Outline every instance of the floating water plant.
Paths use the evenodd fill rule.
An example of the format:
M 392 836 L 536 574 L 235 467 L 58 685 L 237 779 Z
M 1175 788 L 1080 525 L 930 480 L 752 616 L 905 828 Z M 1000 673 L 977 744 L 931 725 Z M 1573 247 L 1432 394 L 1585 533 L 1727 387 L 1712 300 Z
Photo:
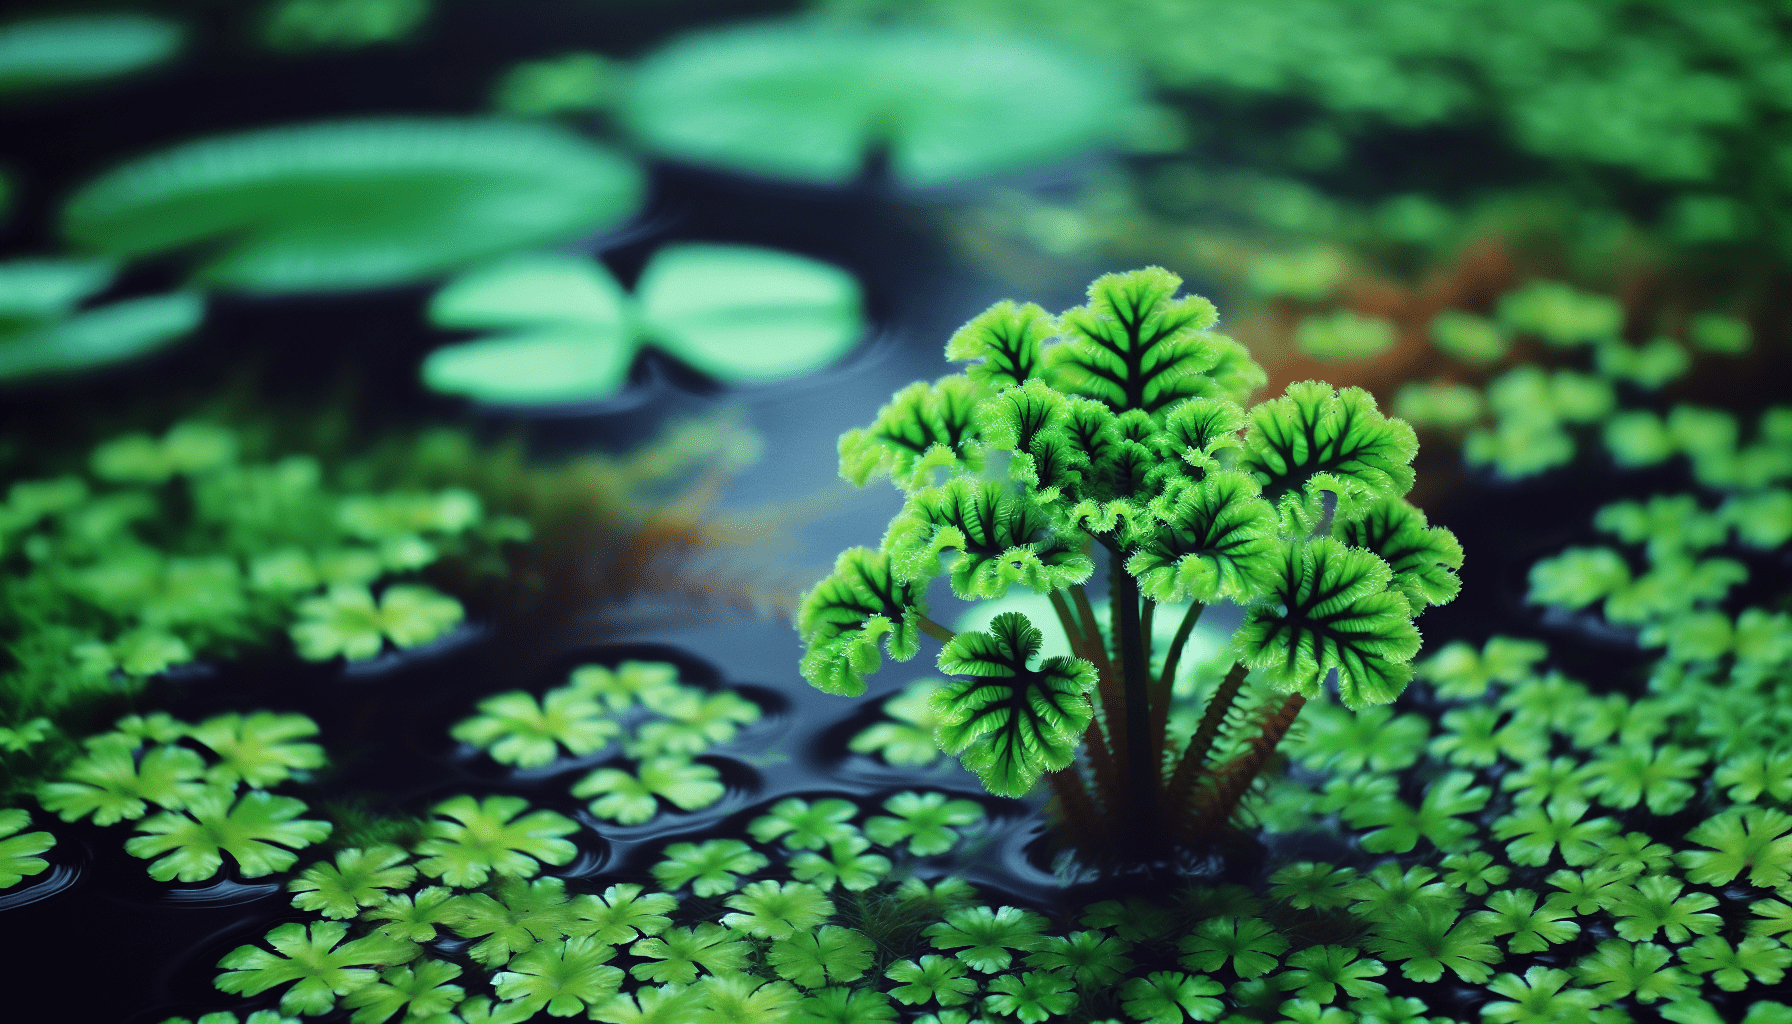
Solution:
M 432 389 L 492 403 L 526 405 L 577 402 L 611 397 L 622 390 L 640 348 L 650 344 L 708 376 L 730 384 L 753 384 L 799 376 L 833 362 L 858 342 L 864 330 L 859 287 L 851 275 L 836 267 L 793 254 L 742 246 L 683 244 L 660 249 L 644 270 L 631 297 L 596 261 L 580 256 L 537 254 L 515 256 L 467 272 L 436 294 L 429 309 L 432 322 L 445 328 L 495 330 L 503 333 L 438 349 L 424 361 L 423 378 Z
M 185 33 L 176 23 L 139 14 L 121 12 L 19 20 L 0 25 L 0 98 L 118 76 L 153 66 L 171 58 L 181 47 Z
M 612 227 L 633 212 L 642 195 L 641 173 L 629 160 L 548 124 L 471 119 L 394 118 L 328 122 L 273 128 L 189 142 L 111 170 L 74 193 L 63 210 L 62 234 L 81 251 L 122 259 L 200 252 L 194 280 L 205 285 L 262 293 L 392 286 L 436 276 L 512 250 L 568 241 Z
M 771 177 L 842 184 L 861 172 L 871 149 L 887 150 L 891 174 L 906 185 L 929 186 L 1026 168 L 1075 156 L 1119 140 L 1135 103 L 1133 83 L 1123 67 L 1025 38 L 843 22 L 763 23 L 708 31 L 678 39 L 638 64 L 620 106 L 623 121 L 649 147 L 674 158 Z
M 960 329 L 947 346 L 948 358 L 972 363 L 966 372 L 901 390 L 869 427 L 841 438 L 841 474 L 857 484 L 888 475 L 908 496 L 879 549 L 851 548 L 804 600 L 797 624 L 807 646 L 802 674 L 824 691 L 857 696 L 885 653 L 900 661 L 918 654 L 923 633 L 943 643 L 938 667 L 953 677 L 931 697 L 937 741 L 999 795 L 1018 796 L 1048 778 L 1067 841 L 1094 849 L 1152 845 L 1144 837 L 1196 844 L 1216 839 L 1299 711 L 1336 670 L 1340 699 L 1353 710 L 1388 703 L 1404 689 L 1419 642 L 1412 615 L 1456 594 L 1460 547 L 1400 497 L 1412 483 L 1410 427 L 1382 416 L 1367 393 L 1307 381 L 1247 411 L 1241 403 L 1263 376 L 1240 345 L 1210 331 L 1217 315 L 1205 298 L 1175 298 L 1180 278 L 1152 268 L 1097 279 L 1086 304 L 1054 318 L 1035 306 L 1001 302 Z M 1232 644 L 1237 663 L 1218 685 L 1184 750 L 1168 748 L 1166 728 L 1178 662 L 1204 607 L 1221 599 L 1249 606 Z M 960 598 L 994 600 L 1018 585 L 1048 596 L 1073 653 L 1033 664 L 1044 635 L 1022 612 L 997 614 L 988 631 L 953 633 L 927 617 L 926 585 L 943 573 Z M 1186 603 L 1175 638 L 1157 661 L 1149 639 L 1159 604 Z M 1111 621 L 1098 622 L 1084 586 L 1096 570 L 1095 549 L 1106 553 Z M 1254 667 L 1269 699 L 1236 710 Z M 1211 759 L 1223 732 L 1234 736 L 1231 756 Z
M 128 360 L 153 351 L 193 331 L 204 317 L 204 302 L 196 293 L 184 292 L 123 300 L 84 310 L 80 305 L 109 287 L 116 269 L 104 261 L 47 259 L 0 262 L 0 383 L 68 373 Z

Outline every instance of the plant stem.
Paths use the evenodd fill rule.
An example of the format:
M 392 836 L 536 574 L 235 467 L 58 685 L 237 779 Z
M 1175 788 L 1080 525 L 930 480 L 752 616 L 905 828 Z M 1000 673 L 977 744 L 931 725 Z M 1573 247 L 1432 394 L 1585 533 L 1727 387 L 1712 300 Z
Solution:
M 1174 807 L 1181 807 L 1198 778 L 1227 715 L 1238 697 L 1249 671 L 1243 664 L 1235 663 L 1210 699 L 1195 732 L 1171 775 L 1165 804 Z
M 1198 602 L 1192 604 L 1182 619 L 1175 636 L 1168 649 L 1161 675 L 1155 682 L 1151 695 L 1152 707 L 1152 738 L 1155 749 L 1164 750 L 1166 746 L 1166 732 L 1170 701 L 1179 664 L 1189 638 L 1206 606 Z
M 1093 715 L 1085 732 L 1085 744 L 1097 792 L 1112 792 L 1116 785 L 1114 762 L 1107 737 L 1103 734 L 1101 721 Z M 1091 645 L 1100 643 L 1098 630 L 1094 639 L 1077 623 L 1075 615 L 1061 592 L 1053 591 L 1049 597 L 1074 654 L 1095 664 L 1097 660 L 1092 656 Z M 1081 797 L 1087 808 L 1087 814 L 1093 828 L 1094 809 L 1086 793 Z M 1060 791 L 1060 801 L 1065 803 L 1067 820 L 1076 817 L 1069 803 Z M 1053 788 L 1060 788 L 1065 784 L 1054 775 Z
M 923 614 L 917 613 L 917 623 L 922 631 L 928 635 L 944 643 L 950 643 L 955 637 L 955 633 Z
M 1142 840 L 1156 833 L 1156 814 L 1160 770 L 1150 739 L 1150 716 L 1148 676 L 1149 668 L 1143 659 L 1144 648 L 1141 631 L 1140 599 L 1136 581 L 1125 569 L 1118 551 L 1112 551 L 1110 595 L 1116 621 L 1126 707 L 1124 721 L 1129 819 L 1135 837 Z
M 1214 787 L 1204 793 L 1197 817 L 1208 827 L 1222 827 L 1231 816 L 1306 702 L 1306 697 L 1296 693 L 1287 696 L 1280 706 L 1262 715 L 1261 732 L 1250 739 L 1246 750 L 1216 770 Z

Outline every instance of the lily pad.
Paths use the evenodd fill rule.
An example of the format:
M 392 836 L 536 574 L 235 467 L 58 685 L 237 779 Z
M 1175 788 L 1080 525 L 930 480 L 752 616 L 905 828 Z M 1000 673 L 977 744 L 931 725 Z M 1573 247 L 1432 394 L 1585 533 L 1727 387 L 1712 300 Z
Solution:
M 645 268 L 633 298 L 597 263 L 588 257 L 562 254 L 520 254 L 465 273 L 438 293 L 430 306 L 430 320 L 442 327 L 494 329 L 498 334 L 438 349 L 425 360 L 422 377 L 432 389 L 497 404 L 546 405 L 608 398 L 621 391 L 639 348 L 651 343 L 717 380 L 732 384 L 761 383 L 803 375 L 836 360 L 856 343 L 864 331 L 859 288 L 853 277 L 837 267 L 791 254 L 749 247 L 686 243 L 661 249 Z
M 122 166 L 81 188 L 64 209 L 63 232 L 84 251 L 120 258 L 179 252 L 199 258 L 195 279 L 204 284 L 255 292 L 338 290 L 395 285 L 449 272 L 509 251 L 572 239 L 612 226 L 635 211 L 642 193 L 642 174 L 631 161 L 553 125 L 485 119 L 390 118 L 295 125 L 194 141 Z
M 38 18 L 0 25 L 0 97 L 72 83 L 112 77 L 154 65 L 171 57 L 182 44 L 183 31 L 177 24 L 140 14 L 110 14 Z
M 626 122 L 646 144 L 671 157 L 778 178 L 839 184 L 856 176 L 872 146 L 888 145 L 894 176 L 909 185 L 930 186 L 1050 163 L 1106 145 L 1123 133 L 1138 93 L 1134 79 L 1122 68 L 1036 40 L 925 29 L 830 23 L 779 22 L 697 33 L 682 38 L 643 60 L 621 108 Z
M 105 288 L 113 279 L 113 267 L 105 262 L 70 260 L 19 260 L 0 264 L 0 382 L 76 371 L 132 358 L 156 349 L 192 331 L 204 317 L 204 301 L 198 294 L 185 292 L 123 300 L 87 310 L 78 309 L 78 303 Z

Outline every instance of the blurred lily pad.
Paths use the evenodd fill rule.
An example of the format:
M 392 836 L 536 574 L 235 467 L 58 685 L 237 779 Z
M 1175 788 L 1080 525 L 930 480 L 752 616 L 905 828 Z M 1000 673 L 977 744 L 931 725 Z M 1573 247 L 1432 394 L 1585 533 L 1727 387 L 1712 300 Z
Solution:
M 437 293 L 429 312 L 437 326 L 494 330 L 493 335 L 438 349 L 425 360 L 422 377 L 431 389 L 497 404 L 543 405 L 602 399 L 620 393 L 639 348 L 651 343 L 715 379 L 732 384 L 759 383 L 799 376 L 836 360 L 857 343 L 864 331 L 858 282 L 839 268 L 792 254 L 749 247 L 686 243 L 661 249 L 644 269 L 635 298 L 628 296 L 599 263 L 580 255 L 520 254 L 468 272 Z
M 837 183 L 854 178 L 872 146 L 888 145 L 894 176 L 909 185 L 930 186 L 1057 161 L 1113 142 L 1124 133 L 1139 93 L 1131 75 L 1118 66 L 1024 37 L 962 34 L 939 30 L 830 23 L 781 22 L 695 33 L 677 40 L 640 63 L 623 105 L 624 118 L 641 140 L 671 157 L 778 178 Z
M 152 351 L 192 331 L 204 317 L 204 301 L 198 294 L 184 292 L 124 300 L 81 311 L 78 304 L 106 287 L 113 280 L 113 267 L 105 262 L 70 260 L 21 260 L 0 264 L 0 382 L 76 371 L 124 360 Z
M 157 64 L 171 57 L 181 46 L 184 31 L 177 24 L 140 14 L 111 14 L 37 18 L 0 25 L 0 97 L 74 83 L 116 76 Z
M 178 251 L 198 258 L 200 283 L 257 292 L 352 289 L 400 284 L 451 271 L 515 249 L 565 241 L 614 225 L 636 209 L 642 193 L 642 174 L 630 160 L 549 124 L 478 120 L 394 118 L 289 126 L 191 142 L 119 167 L 82 188 L 64 208 L 63 233 L 83 250 L 123 259 Z

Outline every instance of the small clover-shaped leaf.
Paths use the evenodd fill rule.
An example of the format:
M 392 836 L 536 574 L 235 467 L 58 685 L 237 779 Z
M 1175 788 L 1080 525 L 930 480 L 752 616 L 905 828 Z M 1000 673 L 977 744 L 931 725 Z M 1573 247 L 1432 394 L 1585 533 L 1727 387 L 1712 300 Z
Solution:
M 1558 848 L 1563 860 L 1571 866 L 1591 864 L 1600 858 L 1598 842 L 1616 833 L 1617 823 L 1604 817 L 1581 821 L 1589 807 L 1583 800 L 1561 799 L 1546 804 L 1520 808 L 1495 820 L 1492 829 L 1497 838 L 1510 841 L 1507 846 L 1508 855 L 1515 864 L 1538 867 L 1545 866 Z
M 405 863 L 409 856 L 403 850 L 393 846 L 377 845 L 372 847 L 344 849 L 338 853 L 335 864 L 320 862 L 309 867 L 298 877 L 289 882 L 287 888 L 295 894 L 291 903 L 300 909 L 317 911 L 327 918 L 343 919 L 356 916 L 362 908 L 382 903 L 390 894 L 386 890 L 406 888 L 415 877 L 416 869 Z
M 573 787 L 572 794 L 580 798 L 598 796 L 589 804 L 592 814 L 627 825 L 637 825 L 652 819 L 660 809 L 654 797 L 662 797 L 682 811 L 696 810 L 719 801 L 727 790 L 715 767 L 678 757 L 660 757 L 644 761 L 634 775 L 616 768 L 600 768 L 591 773 Z
M 1036 1024 L 1062 1016 L 1078 1003 L 1078 996 L 1071 981 L 1048 971 L 1030 971 L 1005 974 L 991 980 L 990 993 L 985 1000 L 985 1006 L 994 1012 L 1014 1016 L 1025 1024 Z
M 1684 883 L 1664 874 L 1636 879 L 1631 889 L 1619 891 L 1607 908 L 1616 920 L 1615 929 L 1620 936 L 1633 942 L 1652 939 L 1658 931 L 1663 931 L 1671 942 L 1684 943 L 1692 933 L 1706 935 L 1716 931 L 1722 922 L 1720 916 L 1707 912 L 1718 905 L 1717 899 L 1707 893 L 1695 892 L 1683 894 Z
M 482 885 L 491 874 L 529 879 L 538 873 L 542 862 L 553 865 L 565 864 L 575 856 L 578 848 L 562 837 L 578 831 L 578 824 L 552 811 L 540 810 L 525 814 L 527 799 L 511 796 L 493 796 L 481 801 L 462 794 L 436 805 L 424 839 L 416 845 L 415 852 L 424 858 L 417 865 L 425 875 L 441 878 L 450 885 L 465 887 Z
M 456 897 L 450 917 L 450 925 L 461 937 L 481 939 L 467 951 L 476 960 L 488 967 L 500 967 L 516 953 L 529 948 L 538 942 L 546 942 L 566 937 L 575 927 L 575 911 L 566 898 L 563 880 L 556 878 L 544 878 L 528 881 L 518 878 L 505 878 L 495 896 L 481 891 Z
M 862 976 L 872 963 L 873 942 L 859 931 L 834 925 L 823 925 L 814 931 L 804 930 L 773 942 L 766 954 L 766 962 L 780 976 L 805 988 L 814 989 L 830 983 L 841 984 L 851 982 Z
M 885 994 L 875 989 L 831 986 L 810 994 L 794 1007 L 787 1019 L 793 1024 L 893 1024 L 897 1019 L 896 1011 Z
M 1792 951 L 1774 939 L 1755 935 L 1744 937 L 1735 947 L 1718 935 L 1705 935 L 1679 951 L 1679 958 L 1696 974 L 1710 974 L 1719 988 L 1737 993 L 1748 987 L 1750 974 L 1763 985 L 1777 985 L 1792 962 Z
M 801 798 L 791 797 L 780 801 L 771 808 L 768 814 L 755 819 L 748 826 L 749 833 L 761 843 L 770 843 L 781 836 L 788 849 L 819 849 L 832 843 L 849 839 L 857 835 L 858 830 L 848 823 L 858 812 L 858 807 L 850 801 L 836 798 L 827 798 L 812 803 Z
M 1678 856 L 1681 866 L 1687 869 L 1687 880 L 1700 884 L 1725 885 L 1746 873 L 1749 883 L 1758 886 L 1779 886 L 1792 879 L 1792 833 L 1792 816 L 1771 808 L 1747 807 L 1723 812 L 1706 820 L 1686 834 L 1686 839 L 1709 849 L 1682 852 Z
M 882 705 L 884 713 L 896 720 L 876 722 L 848 742 L 849 749 L 860 754 L 880 754 L 887 763 L 900 767 L 919 767 L 933 763 L 940 755 L 933 737 L 939 720 L 931 708 L 931 697 L 941 684 L 936 680 L 921 680 L 911 684 L 900 693 L 885 700 Z
M 585 894 L 572 901 L 573 911 L 579 921 L 572 927 L 572 934 L 589 934 L 602 943 L 617 945 L 663 932 L 672 923 L 669 915 L 677 906 L 676 898 L 666 893 L 656 892 L 644 893 L 642 886 L 630 883 L 620 883 L 609 886 L 601 896 Z
M 793 876 L 798 880 L 815 885 L 825 891 L 832 890 L 837 885 L 851 891 L 863 891 L 874 887 L 892 868 L 889 858 L 865 852 L 871 845 L 869 840 L 859 835 L 830 844 L 826 855 L 813 851 L 802 851 L 790 856 L 788 863 Z
M 1393 576 L 1386 563 L 1368 551 L 1347 547 L 1329 538 L 1284 542 L 1277 574 L 1266 603 L 1254 605 L 1233 639 L 1245 664 L 1263 670 L 1271 683 L 1281 689 L 1317 697 L 1328 673 L 1336 668 L 1341 702 L 1353 709 L 1391 702 L 1402 690 L 1413 672 L 1408 662 L 1419 646 L 1419 636 L 1411 621 L 1411 610 L 1403 596 L 1388 588 Z
M 1295 909 L 1313 908 L 1327 910 L 1343 907 L 1352 900 L 1347 890 L 1357 877 L 1354 869 L 1310 862 L 1299 862 L 1279 869 L 1270 877 L 1271 893 L 1275 899 Z
M 1379 921 L 1375 934 L 1368 940 L 1371 948 L 1386 960 L 1403 960 L 1402 973 L 1409 979 L 1426 983 L 1438 981 L 1447 967 L 1462 980 L 1474 984 L 1484 983 L 1492 972 L 1487 965 L 1497 963 L 1503 958 L 1497 947 L 1486 941 L 1488 935 L 1482 923 L 1473 917 L 1460 918 L 1452 908 L 1436 903 L 1404 908 Z
M 1440 862 L 1440 867 L 1444 869 L 1441 879 L 1445 884 L 1462 889 L 1470 894 L 1479 895 L 1485 894 L 1490 887 L 1504 884 L 1509 877 L 1510 871 L 1506 866 L 1493 864 L 1493 855 L 1485 851 L 1477 850 L 1469 852 L 1451 853 Z
M 1409 768 L 1424 751 L 1430 727 L 1424 716 L 1403 714 L 1396 719 L 1391 708 L 1379 705 L 1352 712 L 1327 702 L 1304 709 L 1302 721 L 1306 723 L 1305 735 L 1295 742 L 1285 742 L 1287 750 L 1309 768 L 1316 770 L 1331 768 L 1341 772 L 1356 772 L 1368 767 L 1379 773 Z
M 1359 916 L 1372 921 L 1386 921 L 1406 911 L 1437 907 L 1452 911 L 1460 904 L 1461 894 L 1437 880 L 1437 873 L 1431 868 L 1421 864 L 1402 870 L 1398 863 L 1390 862 L 1379 866 L 1349 886 L 1345 893 L 1357 903 L 1352 909 Z
M 1285 974 L 1286 989 L 1298 991 L 1299 997 L 1330 1004 L 1341 988 L 1346 994 L 1356 997 L 1385 993 L 1386 986 L 1368 979 L 1386 974 L 1386 968 L 1380 961 L 1369 959 L 1358 960 L 1358 951 L 1349 947 L 1333 945 L 1317 945 L 1289 954 L 1286 963 L 1290 970 Z
M 833 913 L 833 903 L 820 888 L 800 882 L 780 883 L 768 880 L 749 884 L 727 899 L 726 904 L 737 912 L 722 916 L 722 925 L 760 938 L 783 939 L 799 931 L 806 931 L 826 920 Z
M 1040 940 L 1038 947 L 1024 958 L 1029 966 L 1063 974 L 1078 985 L 1096 987 L 1112 985 L 1134 966 L 1134 961 L 1127 955 L 1133 944 L 1122 937 L 1107 935 L 1100 931 L 1086 930 L 1073 932 L 1066 936 L 1047 936 Z
M 906 841 L 910 852 L 918 856 L 930 856 L 948 852 L 957 842 L 959 837 L 953 826 L 966 826 L 982 821 L 984 816 L 982 806 L 971 800 L 948 800 L 942 792 L 917 793 L 909 791 L 896 795 L 885 801 L 884 806 L 894 817 L 880 816 L 869 818 L 865 825 L 866 834 L 874 841 L 884 846 L 896 848 Z
M 290 1015 L 319 1015 L 329 1012 L 337 997 L 374 982 L 378 974 L 372 968 L 407 962 L 417 954 L 415 945 L 377 935 L 343 943 L 348 926 L 341 922 L 318 922 L 307 925 L 295 922 L 276 926 L 265 937 L 273 952 L 251 945 L 240 946 L 217 963 L 223 969 L 214 982 L 221 991 L 252 997 L 277 986 L 293 983 L 280 1000 L 281 1012 Z
M 1547 905 L 1537 908 L 1537 894 L 1530 890 L 1519 888 L 1494 892 L 1487 900 L 1487 909 L 1470 916 L 1470 921 L 1479 925 L 1488 936 L 1511 935 L 1507 948 L 1514 954 L 1541 952 L 1550 945 L 1571 941 L 1581 933 L 1580 925 L 1569 919 L 1573 912 L 1565 907 Z
M 377 602 L 364 586 L 338 584 L 321 596 L 305 599 L 298 608 L 302 620 L 289 630 L 302 658 L 322 662 L 340 654 L 351 661 L 369 659 L 378 654 L 386 638 L 399 648 L 415 647 L 440 637 L 464 618 L 464 610 L 457 600 L 420 585 L 404 584 L 387 587 Z
M 377 931 L 390 937 L 417 942 L 426 942 L 436 938 L 438 926 L 446 925 L 457 916 L 458 905 L 454 903 L 454 891 L 445 886 L 427 886 L 413 895 L 409 893 L 398 893 L 390 895 L 361 913 L 362 920 L 386 922 L 377 926 Z
M 234 786 L 239 780 L 254 788 L 267 788 L 292 776 L 293 772 L 318 768 L 324 764 L 324 750 L 316 744 L 294 741 L 317 734 L 318 726 L 304 715 L 259 711 L 246 716 L 234 713 L 217 716 L 190 728 L 189 734 L 217 754 L 222 763 L 207 771 L 207 781 L 220 786 Z
M 40 873 L 48 867 L 48 863 L 38 855 L 52 848 L 57 840 L 48 832 L 21 832 L 30 822 L 29 813 L 21 808 L 0 808 L 0 890 L 16 884 L 23 878 Z
M 1360 838 L 1363 849 L 1375 853 L 1411 851 L 1420 837 L 1428 838 L 1438 849 L 1449 850 L 1461 846 L 1477 829 L 1472 822 L 1460 820 L 1460 816 L 1478 813 L 1486 804 L 1491 793 L 1486 786 L 1471 786 L 1475 776 L 1465 772 L 1452 772 L 1426 789 L 1420 807 L 1415 810 L 1402 801 L 1393 798 L 1344 811 L 1353 827 L 1382 826 Z
M 540 942 L 511 959 L 505 971 L 493 975 L 492 982 L 499 997 L 538 1011 L 545 1009 L 553 1016 L 567 1016 L 605 1004 L 616 995 L 624 977 L 622 970 L 605 963 L 615 956 L 615 948 L 588 938 L 572 938 L 563 940 Z
M 652 872 L 656 880 L 667 889 L 674 891 L 689 883 L 698 897 L 710 897 L 732 891 L 740 884 L 739 875 L 753 873 L 770 863 L 765 856 L 754 851 L 744 842 L 734 839 L 713 839 L 700 844 L 676 843 L 667 847 L 663 860 L 653 866 Z
M 458 965 L 434 959 L 425 959 L 415 967 L 394 967 L 382 972 L 378 981 L 350 991 L 343 999 L 343 1005 L 357 1009 L 351 1018 L 353 1024 L 383 1024 L 402 1011 L 408 1011 L 404 1020 L 428 1020 L 444 1015 L 463 999 L 464 988 L 449 983 L 462 973 Z
M 1234 971 L 1242 978 L 1256 977 L 1279 967 L 1278 956 L 1288 948 L 1288 941 L 1263 920 L 1222 916 L 1201 923 L 1179 942 L 1184 966 L 1203 972 L 1216 972 L 1230 960 Z
M 549 691 L 540 702 L 526 692 L 518 691 L 485 698 L 478 706 L 481 713 L 454 726 L 450 733 L 453 738 L 486 750 L 494 760 L 527 768 L 541 767 L 554 760 L 561 745 L 577 757 L 602 749 L 620 730 L 620 725 L 601 711 L 594 700 L 569 687 Z
M 1619 939 L 1607 939 L 1599 944 L 1596 950 L 1577 961 L 1574 968 L 1575 978 L 1583 985 L 1591 987 L 1595 995 L 1606 1002 L 1628 997 L 1646 1005 L 1664 998 L 1673 1001 L 1690 989 L 1694 982 L 1680 968 L 1667 966 L 1672 954 L 1666 948 L 1652 943 L 1632 943 Z
M 885 977 L 900 984 L 889 989 L 891 995 L 906 1005 L 918 1005 L 933 1000 L 943 1007 L 962 1005 L 974 997 L 978 989 L 978 981 L 966 976 L 966 965 L 956 958 L 927 954 L 915 960 L 897 960 L 886 969 Z
M 1162 971 L 1131 979 L 1121 987 L 1119 994 L 1124 1011 L 1134 1020 L 1150 1024 L 1182 1024 L 1186 1016 L 1196 1021 L 1216 1021 L 1224 1011 L 1224 1004 L 1217 997 L 1225 992 L 1223 985 L 1202 975 L 1191 976 L 1180 972 Z
M 677 668 L 670 664 L 658 662 L 624 661 L 613 669 L 600 665 L 584 665 L 573 671 L 565 688 L 581 696 L 602 699 L 611 712 L 619 713 L 627 710 L 637 702 L 646 703 L 657 695 L 679 689 Z
M 1010 950 L 1032 950 L 1039 946 L 1047 922 L 1037 914 L 1014 907 L 1003 907 L 997 912 L 983 905 L 948 911 L 943 921 L 930 925 L 923 932 L 937 950 L 958 950 L 956 956 L 975 969 L 989 974 L 1007 970 L 1012 961 Z
M 1572 979 L 1567 971 L 1539 966 L 1533 966 L 1527 969 L 1522 979 L 1510 973 L 1501 973 L 1487 985 L 1488 990 L 1507 999 L 1487 1003 L 1482 1010 L 1483 1019 L 1491 1024 L 1539 1024 L 1546 1021 L 1586 1020 L 1588 1012 L 1598 1005 L 1599 997 L 1592 992 L 1565 987 Z
M 698 966 L 715 976 L 739 971 L 745 967 L 752 946 L 729 929 L 711 922 L 701 922 L 693 928 L 670 927 L 658 935 L 641 939 L 630 947 L 630 954 L 650 961 L 631 968 L 630 973 L 638 980 L 666 983 L 689 984 L 698 978 Z
M 1435 683 L 1440 696 L 1453 699 L 1474 699 L 1483 695 L 1491 682 L 1514 684 L 1531 674 L 1533 664 L 1546 656 L 1547 648 L 1536 642 L 1501 636 L 1489 637 L 1479 654 L 1467 642 L 1453 641 L 1416 666 L 1417 676 Z
M 221 853 L 230 852 L 241 874 L 248 878 L 285 870 L 297 860 L 296 850 L 327 839 L 333 828 L 329 822 L 297 818 L 308 809 L 302 801 L 254 789 L 233 804 L 233 791 L 215 787 L 188 800 L 183 811 L 167 811 L 142 821 L 136 828 L 142 834 L 126 840 L 125 850 L 134 857 L 156 858 L 148 869 L 151 876 L 163 882 L 177 877 L 185 883 L 209 879 L 222 865 Z
M 144 753 L 139 763 L 134 756 L 134 742 L 108 734 L 89 744 L 89 754 L 66 768 L 60 781 L 47 782 L 39 789 L 38 798 L 45 808 L 59 814 L 64 821 L 73 821 L 91 814 L 96 825 L 110 825 L 124 819 L 140 818 L 146 811 L 146 800 L 171 811 L 186 806 L 191 799 L 210 791 L 201 780 L 205 765 L 199 754 L 181 746 L 155 746 Z
M 960 756 L 965 767 L 978 775 L 990 792 L 1003 796 L 1023 796 L 1043 772 L 1064 769 L 1073 758 L 1075 747 L 1094 712 L 1086 695 L 1095 685 L 1095 667 L 1081 659 L 1059 656 L 1045 659 L 1036 669 L 1028 666 L 1039 650 L 1043 635 L 1019 612 L 997 614 L 988 632 L 959 632 L 943 649 L 939 662 L 942 671 L 971 677 L 950 682 L 934 695 L 933 707 L 941 721 L 937 737 L 944 752 Z

